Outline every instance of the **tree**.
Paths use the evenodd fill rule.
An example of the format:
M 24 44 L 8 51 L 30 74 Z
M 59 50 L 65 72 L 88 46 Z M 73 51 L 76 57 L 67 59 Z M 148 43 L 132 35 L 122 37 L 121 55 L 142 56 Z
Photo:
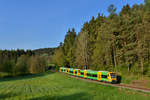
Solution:
M 121 70 L 132 73 L 142 72 L 143 75 L 148 68 L 144 66 L 146 66 L 150 65 L 150 28 L 149 30 L 150 22 L 150 2 L 149 0 L 145 0 L 145 4 L 135 5 L 134 4 L 131 8 L 128 4 L 124 6 L 119 14 L 116 14 L 116 9 L 114 5 L 110 5 L 108 8 L 109 15 L 108 17 L 104 16 L 99 13 L 97 19 L 93 16 L 90 21 L 84 23 L 83 28 L 82 26 L 81 30 L 77 36 L 76 38 L 75 31 L 69 29 L 65 37 L 63 48 L 63 50 L 59 50 L 57 51 L 59 55 L 57 59 L 60 55 L 65 54 L 63 59 L 65 65 L 68 65 L 69 68 L 75 65 L 80 67 L 78 68 L 83 68 L 84 65 L 88 66 L 88 68 L 93 69 L 99 70 L 100 69 L 108 70 L 112 70 L 116 69 L 116 71 Z M 60 51 L 64 52 L 61 54 Z M 57 55 L 56 52 L 55 55 Z
M 144 0 L 145 4 L 145 7 L 148 9 L 150 9 L 150 0 Z
M 71 32 L 70 29 L 68 31 L 65 37 L 64 44 L 64 54 L 66 62 L 66 66 L 69 66 L 67 67 L 72 66 L 72 62 L 74 61 L 73 56 L 72 49 L 73 51 L 74 42 L 76 37 L 76 33 L 74 28 L 73 27 Z
M 108 43 L 108 44 L 110 48 L 112 63 L 115 67 L 116 71 L 118 71 L 117 64 L 117 51 L 116 53 L 117 49 L 116 45 L 117 43 L 117 37 L 119 34 L 119 29 L 118 31 L 119 23 L 118 25 L 119 21 L 117 20 L 119 20 L 118 16 L 115 14 L 116 8 L 115 9 L 114 5 L 110 5 L 108 8 L 108 11 L 110 14 L 108 18 L 107 23 L 108 27 L 107 25 L 108 28 L 107 33 L 108 31 L 107 36 L 108 34 L 107 38 L 109 42 Z
M 130 72 L 131 67 L 132 63 L 133 65 L 137 56 L 136 55 L 135 48 L 134 48 L 136 45 L 135 33 L 134 26 L 132 23 L 135 22 L 135 19 L 133 18 L 132 17 L 131 9 L 129 5 L 127 3 L 127 5 L 123 7 L 121 12 L 120 13 L 120 33 L 119 37 L 120 41 L 119 40 L 120 44 L 120 60 L 121 60 L 123 61 L 119 63 L 124 63 L 128 65 L 128 72 Z
M 108 7 L 107 11 L 111 14 L 109 15 L 111 15 L 115 14 L 116 10 L 115 6 L 112 4 Z
M 54 54 L 53 57 L 53 63 L 54 61 L 55 65 L 59 66 L 57 65 L 61 66 L 64 66 L 65 65 L 65 61 L 63 49 L 63 45 L 64 44 L 60 43 L 60 46 L 56 49 Z
M 29 56 L 23 55 L 19 57 L 17 61 L 16 66 L 14 70 L 15 74 L 18 75 L 24 75 L 29 73 Z
M 80 32 L 77 38 L 76 43 L 77 46 L 75 50 L 75 54 L 76 60 L 75 58 L 76 65 L 77 65 L 83 68 L 84 67 L 86 66 L 88 70 L 89 66 L 89 50 L 88 52 L 89 48 L 88 43 L 89 43 L 89 39 L 88 32 L 84 30 L 85 31 Z
M 42 73 L 40 72 L 45 72 L 46 68 L 46 61 L 44 57 L 42 56 L 33 56 L 30 58 L 29 67 L 29 72 L 33 74 Z
M 106 46 L 107 43 L 104 38 L 105 37 L 103 37 L 105 33 L 104 32 L 105 28 L 106 28 L 105 24 L 106 18 L 102 16 L 99 14 L 98 13 L 98 18 L 96 20 L 96 28 L 97 38 L 95 40 L 93 53 L 92 58 L 92 67 L 93 65 L 92 69 L 97 69 L 95 70 L 101 69 L 105 69 L 105 68 L 107 61 L 106 56 L 107 46 L 106 48 L 107 44 Z
M 136 30 L 137 45 L 137 54 L 140 62 L 141 70 L 142 74 L 144 74 L 144 64 L 145 60 L 149 61 L 149 44 L 150 38 L 149 40 L 150 34 L 150 29 L 147 27 L 150 25 L 150 21 L 149 17 L 150 19 L 149 15 L 150 15 L 149 11 L 146 11 L 143 16 L 141 14 L 141 23 L 137 24 L 136 28 L 135 26 Z

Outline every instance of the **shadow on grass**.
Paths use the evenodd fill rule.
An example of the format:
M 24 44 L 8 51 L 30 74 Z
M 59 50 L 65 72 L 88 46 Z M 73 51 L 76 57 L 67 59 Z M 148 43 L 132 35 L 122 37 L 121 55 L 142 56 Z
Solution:
M 61 96 L 53 96 L 55 97 L 49 96 L 44 96 L 30 99 L 28 100 L 92 100 L 91 96 L 85 93 L 78 93 L 69 95 Z
M 4 93 L 6 94 L 1 93 L 0 95 L 0 99 L 4 99 L 16 96 L 18 95 L 11 93 Z
M 27 79 L 40 77 L 48 75 L 55 73 L 56 72 L 47 71 L 49 72 L 46 72 L 38 74 L 32 74 L 19 76 L 11 77 L 0 78 L 0 82 L 11 81 L 19 80 L 23 80 Z

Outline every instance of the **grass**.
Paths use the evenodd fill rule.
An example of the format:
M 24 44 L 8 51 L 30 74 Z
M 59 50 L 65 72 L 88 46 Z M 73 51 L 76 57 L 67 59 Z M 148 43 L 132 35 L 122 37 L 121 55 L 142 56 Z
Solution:
M 102 85 L 95 83 L 86 82 L 82 80 L 69 77 L 68 76 L 61 73 L 57 73 L 47 72 L 48 73 L 44 73 L 36 75 L 20 76 L 13 78 L 6 78 L 0 79 L 0 99 L 3 100 L 29 100 L 150 100 L 150 94 L 126 89 L 122 89 L 109 86 Z
M 126 72 L 127 73 L 123 72 L 121 75 L 122 79 L 121 77 L 121 83 L 135 86 L 145 88 L 150 88 L 150 77 L 146 75 L 139 74 L 135 74 Z

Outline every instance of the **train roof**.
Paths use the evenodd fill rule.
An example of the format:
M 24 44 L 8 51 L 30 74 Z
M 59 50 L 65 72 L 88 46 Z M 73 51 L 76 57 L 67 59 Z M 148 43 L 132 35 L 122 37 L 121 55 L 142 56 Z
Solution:
M 104 72 L 108 73 L 110 71 L 97 71 L 100 72 Z
M 72 68 L 60 67 L 65 69 L 69 69 L 74 70 L 72 69 L 77 70 L 85 71 L 83 70 L 85 70 L 90 73 L 95 73 L 99 72 L 104 73 L 109 73 L 109 71 L 96 71 L 89 69 L 88 70 L 84 69 L 78 69 Z

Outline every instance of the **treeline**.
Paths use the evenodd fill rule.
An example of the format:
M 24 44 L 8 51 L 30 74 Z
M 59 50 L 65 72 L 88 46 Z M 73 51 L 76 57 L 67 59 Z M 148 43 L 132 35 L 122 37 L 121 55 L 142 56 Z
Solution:
M 56 48 L 41 48 L 39 49 L 34 50 L 32 51 L 36 54 L 34 55 L 39 55 L 52 56 L 54 53 Z
M 36 53 L 31 50 L 21 50 L 17 49 L 19 50 L 0 50 L 0 77 L 7 76 L 12 76 L 21 75 L 32 74 L 37 73 L 44 72 L 46 68 L 46 60 L 44 56 L 39 56 L 34 54 Z
M 99 13 L 97 17 L 96 18 L 92 17 L 92 18 L 89 22 L 85 22 L 80 32 L 77 35 L 74 28 L 71 30 L 69 29 L 65 37 L 64 43 L 60 43 L 60 44 L 59 48 L 55 51 L 53 58 L 54 63 L 58 65 L 58 66 L 62 66 L 80 68 L 85 68 L 97 70 L 123 71 L 128 72 L 145 74 L 149 74 L 150 72 L 150 0 L 145 0 L 144 4 L 129 6 L 128 4 L 123 7 L 119 14 L 116 13 L 116 9 L 114 5 L 110 5 L 108 8 L 109 16 L 106 17 Z

